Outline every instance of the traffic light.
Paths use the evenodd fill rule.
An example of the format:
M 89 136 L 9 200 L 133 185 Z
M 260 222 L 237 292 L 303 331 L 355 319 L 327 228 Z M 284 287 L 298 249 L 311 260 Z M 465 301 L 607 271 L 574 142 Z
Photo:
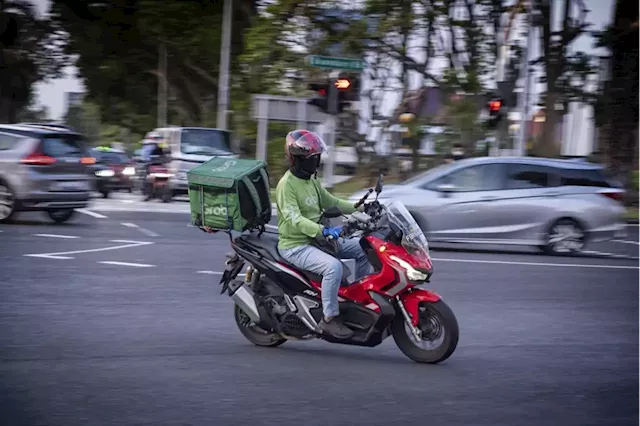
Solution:
M 348 106 L 350 102 L 359 101 L 359 82 L 358 78 L 345 76 L 341 76 L 333 82 L 338 92 L 338 96 L 337 113 L 343 112 L 344 108 Z
M 308 85 L 309 90 L 315 92 L 315 96 L 308 101 L 308 104 L 316 107 L 321 111 L 328 114 L 338 114 L 342 112 L 347 105 L 351 102 L 359 100 L 359 82 L 357 78 L 343 76 L 322 83 L 312 83 Z M 336 103 L 331 104 L 332 101 Z
M 315 92 L 316 95 L 308 101 L 308 104 L 319 108 L 322 112 L 327 113 L 328 111 L 329 83 L 311 83 L 308 87 L 311 91 Z
M 498 124 L 502 119 L 502 115 L 503 100 L 497 97 L 493 97 L 488 101 L 489 118 L 487 122 L 489 128 L 496 128 Z

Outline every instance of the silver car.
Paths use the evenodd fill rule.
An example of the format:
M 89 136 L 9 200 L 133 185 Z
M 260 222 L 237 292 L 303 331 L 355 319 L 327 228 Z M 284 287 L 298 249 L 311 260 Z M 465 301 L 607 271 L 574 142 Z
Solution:
M 624 193 L 615 182 L 609 181 L 603 173 L 601 166 L 581 161 L 522 157 L 486 157 L 463 160 L 434 168 L 399 185 L 386 185 L 380 199 L 398 199 L 407 206 L 431 241 L 474 244 L 502 244 L 535 246 L 550 254 L 573 253 L 583 250 L 587 242 L 597 242 L 624 236 L 626 227 L 624 217 L 625 210 L 620 201 Z M 365 192 L 353 194 L 351 199 L 358 200 Z
M 90 196 L 91 180 L 87 166 L 96 160 L 87 156 L 82 137 L 73 131 L 60 127 L 52 127 L 44 125 L 4 125 L 0 126 L 0 223 L 8 222 L 17 211 L 45 211 L 53 221 L 60 223 L 69 220 L 73 215 L 74 209 L 87 207 Z

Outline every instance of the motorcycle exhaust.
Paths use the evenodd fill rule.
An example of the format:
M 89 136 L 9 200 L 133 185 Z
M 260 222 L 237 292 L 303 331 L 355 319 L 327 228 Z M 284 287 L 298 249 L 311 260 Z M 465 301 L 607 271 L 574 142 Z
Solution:
M 235 304 L 237 304 L 254 322 L 259 323 L 261 320 L 257 305 L 256 304 L 253 291 L 242 281 L 232 280 L 229 284 L 229 289 L 230 295 Z

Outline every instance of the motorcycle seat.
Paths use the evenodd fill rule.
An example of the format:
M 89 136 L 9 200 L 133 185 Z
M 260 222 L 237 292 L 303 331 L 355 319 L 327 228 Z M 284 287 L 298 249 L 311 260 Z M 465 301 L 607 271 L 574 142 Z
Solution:
M 278 241 L 278 235 L 265 233 L 259 236 L 253 233 L 243 235 L 239 238 L 243 238 L 246 242 L 266 253 L 274 260 L 284 264 L 290 267 L 304 275 L 308 279 L 315 282 L 322 282 L 322 276 L 309 271 L 302 270 L 296 266 L 291 264 L 284 259 L 280 254 L 277 247 Z M 348 280 L 351 274 L 350 268 L 342 261 L 342 273 L 341 288 L 350 285 Z

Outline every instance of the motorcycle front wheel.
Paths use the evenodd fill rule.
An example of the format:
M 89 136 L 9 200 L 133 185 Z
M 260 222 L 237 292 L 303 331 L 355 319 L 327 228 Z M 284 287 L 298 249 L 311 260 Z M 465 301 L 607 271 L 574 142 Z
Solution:
M 254 324 L 249 317 L 238 305 L 234 304 L 234 315 L 237 326 L 245 338 L 255 345 L 265 347 L 276 347 L 284 343 L 288 339 L 282 338 L 279 334 L 267 331 Z
M 440 300 L 434 303 L 421 303 L 419 307 L 419 322 L 418 327 L 421 332 L 421 342 L 417 342 L 405 320 L 403 315 L 397 315 L 392 322 L 392 335 L 398 347 L 404 354 L 415 362 L 435 364 L 443 361 L 450 357 L 456 349 L 459 337 L 459 329 L 456 317 L 453 312 L 444 301 Z

